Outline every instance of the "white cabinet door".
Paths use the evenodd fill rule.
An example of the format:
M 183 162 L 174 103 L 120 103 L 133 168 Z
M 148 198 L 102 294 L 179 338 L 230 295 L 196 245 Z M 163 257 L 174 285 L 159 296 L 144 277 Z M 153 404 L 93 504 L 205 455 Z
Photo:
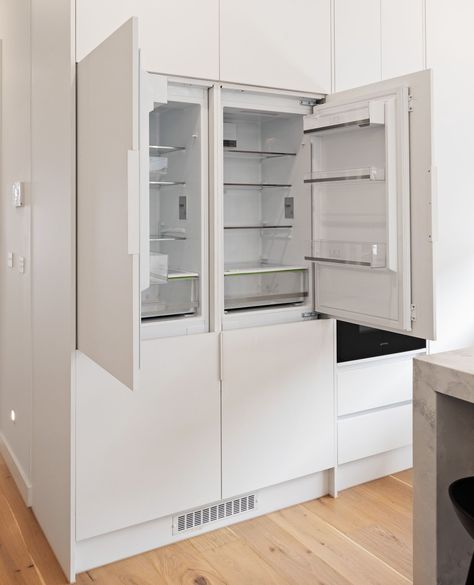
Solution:
M 316 310 L 347 321 L 413 335 L 425 339 L 434 339 L 434 298 L 431 117 L 431 72 L 423 72 L 328 96 L 326 104 L 315 107 L 315 114 L 305 117 L 305 133 L 312 140 L 313 156 L 313 172 L 306 182 L 311 182 L 313 191 L 313 242 L 311 256 L 315 263 Z
M 225 81 L 288 89 L 328 93 L 331 89 L 331 29 L 330 0 L 294 0 L 290 2 L 276 2 L 272 0 L 220 0 L 220 79 Z
M 381 41 L 380 0 L 335 0 L 334 29 L 335 41 L 335 91 L 341 91 L 381 80 Z
M 76 0 L 76 34 L 77 60 L 79 61 L 129 18 L 136 16 L 139 20 L 143 68 L 148 71 L 201 78 L 218 79 L 219 71 L 219 0 L 154 0 L 99 0 Z
M 425 67 L 424 48 L 424 0 L 381 0 L 382 79 L 387 79 L 421 70 Z
M 129 392 L 114 379 L 85 356 L 78 354 L 77 365 L 76 493 L 77 503 L 77 539 L 81 540 L 217 501 L 220 497 L 220 409 L 219 334 L 204 334 L 152 340 L 143 342 L 140 392 Z
M 130 389 L 136 386 L 138 378 L 140 317 L 139 310 L 139 168 L 138 146 L 139 132 L 139 66 L 137 23 L 134 18 L 124 25 L 78 64 L 77 130 L 77 341 L 79 349 Z
M 312 321 L 223 332 L 222 448 L 223 497 L 226 498 L 314 473 L 334 466 L 335 449 L 334 440 L 334 321 L 330 320 Z

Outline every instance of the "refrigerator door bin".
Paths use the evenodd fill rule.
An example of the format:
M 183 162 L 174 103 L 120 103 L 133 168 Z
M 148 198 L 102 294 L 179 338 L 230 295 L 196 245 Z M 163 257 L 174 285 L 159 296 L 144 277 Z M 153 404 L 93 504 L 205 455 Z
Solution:
M 312 254 L 304 259 L 311 261 L 332 264 L 350 265 L 355 266 L 371 268 L 385 268 L 386 264 L 386 245 L 382 243 L 329 241 L 320 240 L 312 242 Z
M 327 171 L 315 171 L 306 176 L 304 180 L 305 183 L 325 183 L 347 181 L 385 181 L 385 173 L 383 168 L 371 167 L 365 167 L 361 168 Z

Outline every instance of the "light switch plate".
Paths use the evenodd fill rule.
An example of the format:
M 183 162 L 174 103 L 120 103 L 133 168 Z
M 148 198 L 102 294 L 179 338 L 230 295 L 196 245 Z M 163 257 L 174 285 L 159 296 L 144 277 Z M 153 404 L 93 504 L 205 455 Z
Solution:
M 24 204 L 24 186 L 20 181 L 13 183 L 11 192 L 12 196 L 12 203 L 14 207 L 22 207 Z
M 14 257 L 13 252 L 8 252 L 7 259 L 7 264 L 8 268 L 13 268 L 14 264 Z
M 18 259 L 18 271 L 23 274 L 25 271 L 25 259 L 23 256 L 19 256 Z

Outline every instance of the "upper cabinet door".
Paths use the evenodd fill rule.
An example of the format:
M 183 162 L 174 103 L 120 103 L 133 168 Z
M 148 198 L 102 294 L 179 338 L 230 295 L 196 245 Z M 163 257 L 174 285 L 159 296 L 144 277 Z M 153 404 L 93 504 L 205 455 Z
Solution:
M 139 17 L 139 21 L 142 56 L 142 67 L 147 71 L 209 79 L 219 79 L 219 0 L 119 0 L 76 0 L 76 27 L 77 59 L 81 60 L 119 26 L 133 16 Z
M 425 68 L 424 31 L 424 0 L 381 0 L 381 33 L 382 79 L 389 79 L 396 76 L 404 75 L 421 70 Z
M 335 0 L 334 26 L 335 60 L 335 90 L 340 91 L 375 82 L 381 80 L 381 13 L 380 0 Z
M 139 62 L 137 20 L 132 18 L 78 64 L 77 131 L 77 322 L 78 349 L 132 390 L 137 384 L 139 360 L 140 309 L 139 304 L 139 230 Z
M 256 2 L 252 0 L 220 0 L 220 79 L 224 81 L 287 89 L 327 93 L 331 90 L 331 0 L 294 0 L 290 2 L 276 2 L 272 0 L 260 0 Z
M 434 339 L 434 302 L 432 195 L 431 124 L 431 71 L 424 71 L 416 74 L 329 96 L 325 105 L 315 107 L 315 113 L 305 118 L 305 133 L 312 143 L 312 174 L 305 180 L 312 185 L 313 237 L 311 256 L 315 264 L 316 307 L 319 311 L 350 322 L 404 333 L 427 339 Z

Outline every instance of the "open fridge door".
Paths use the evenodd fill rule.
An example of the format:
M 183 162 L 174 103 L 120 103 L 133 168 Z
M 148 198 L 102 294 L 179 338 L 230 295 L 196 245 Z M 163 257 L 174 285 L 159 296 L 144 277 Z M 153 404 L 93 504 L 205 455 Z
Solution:
M 312 240 L 308 257 L 314 264 L 316 310 L 342 320 L 434 340 L 434 288 L 431 120 L 431 72 L 423 72 L 332 95 L 321 105 L 315 106 L 313 114 L 305 117 L 305 136 L 310 141 L 312 152 L 312 171 L 304 180 L 311 185 L 313 227 Z
M 138 383 L 140 339 L 140 290 L 139 259 L 140 237 L 139 88 L 140 75 L 137 19 L 130 19 L 78 64 L 77 188 L 77 348 L 130 389 L 136 388 Z

